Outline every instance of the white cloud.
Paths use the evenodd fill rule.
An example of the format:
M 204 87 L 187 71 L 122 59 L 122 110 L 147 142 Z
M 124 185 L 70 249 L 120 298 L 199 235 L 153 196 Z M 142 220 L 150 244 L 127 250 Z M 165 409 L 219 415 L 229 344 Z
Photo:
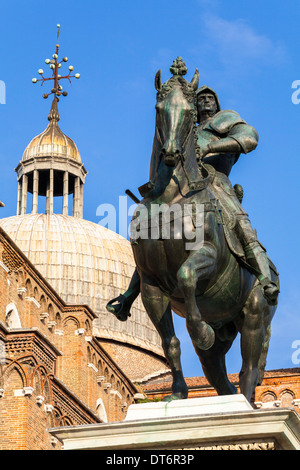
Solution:
M 264 64 L 271 65 L 269 64 L 277 65 L 282 64 L 285 59 L 285 50 L 280 41 L 273 42 L 270 38 L 265 35 L 259 33 L 253 28 L 243 19 L 226 20 L 217 15 L 205 14 L 202 18 L 206 36 L 211 48 L 219 57 L 222 62 L 226 65 L 256 66 Z

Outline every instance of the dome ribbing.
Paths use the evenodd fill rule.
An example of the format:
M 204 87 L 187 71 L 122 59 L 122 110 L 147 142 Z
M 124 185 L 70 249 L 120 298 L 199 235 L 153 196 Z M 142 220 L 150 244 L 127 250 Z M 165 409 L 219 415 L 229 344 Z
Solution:
M 121 322 L 105 310 L 107 302 L 126 290 L 134 270 L 135 266 L 130 243 L 126 239 L 106 228 L 92 222 L 70 216 L 64 216 L 60 214 L 29 214 L 22 216 L 15 216 L 0 220 L 0 225 L 64 300 L 68 303 L 87 304 L 98 316 L 94 326 L 94 333 L 99 337 L 137 346 L 159 355 L 163 356 L 160 337 L 145 311 L 140 296 L 134 303 L 132 309 L 132 316 L 125 322 Z

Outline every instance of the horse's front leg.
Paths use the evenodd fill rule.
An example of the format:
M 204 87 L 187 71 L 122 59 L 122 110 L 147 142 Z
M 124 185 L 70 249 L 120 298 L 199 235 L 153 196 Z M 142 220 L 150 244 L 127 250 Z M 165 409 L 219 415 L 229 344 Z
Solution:
M 186 312 L 186 323 L 189 334 L 193 342 L 199 349 L 206 350 L 213 346 L 215 338 L 214 330 L 206 322 L 202 320 L 201 315 L 196 302 L 196 288 L 199 280 L 206 280 L 210 279 L 216 268 L 217 251 L 213 244 L 205 242 L 198 250 L 191 251 L 190 255 L 180 268 L 177 274 L 178 284 L 184 297 Z
M 171 369 L 173 379 L 172 390 L 172 395 L 165 397 L 163 401 L 170 401 L 176 399 L 185 399 L 188 395 L 188 389 L 183 376 L 181 364 L 181 357 L 180 343 L 175 334 L 172 313 L 169 298 L 149 279 L 144 275 L 141 276 L 141 294 L 143 303 L 149 316 L 156 328 L 161 338 L 163 348 Z

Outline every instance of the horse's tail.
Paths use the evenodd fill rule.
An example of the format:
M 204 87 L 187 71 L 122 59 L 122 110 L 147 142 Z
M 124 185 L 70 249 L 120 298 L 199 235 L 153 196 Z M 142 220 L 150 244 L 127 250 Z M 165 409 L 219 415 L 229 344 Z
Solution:
M 258 383 L 257 385 L 261 385 L 262 381 L 263 381 L 266 364 L 266 360 L 269 347 L 269 344 L 271 336 L 271 325 L 269 324 L 266 330 L 264 343 L 260 358 L 259 360 L 258 367 L 259 372 Z

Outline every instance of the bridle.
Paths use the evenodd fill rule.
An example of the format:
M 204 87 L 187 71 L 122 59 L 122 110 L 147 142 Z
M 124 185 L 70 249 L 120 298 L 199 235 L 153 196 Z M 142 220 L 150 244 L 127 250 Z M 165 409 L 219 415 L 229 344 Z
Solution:
M 184 172 L 188 182 L 189 189 L 192 191 L 198 191 L 203 189 L 207 187 L 209 183 L 210 179 L 210 175 L 199 156 L 200 152 L 200 148 L 197 142 L 197 113 L 195 109 L 193 120 L 193 125 L 190 126 L 190 129 L 186 136 L 182 145 L 183 151 L 184 152 L 180 152 L 178 156 L 182 166 Z M 201 167 L 201 171 L 199 168 L 199 179 L 194 180 L 186 164 L 186 160 L 187 144 L 191 139 L 191 135 L 193 132 L 193 139 L 197 164 Z M 156 125 L 156 135 L 158 142 L 162 149 L 163 144 L 160 132 L 158 127 Z M 201 173 L 206 175 L 204 177 L 200 177 Z M 155 181 L 152 181 L 153 186 Z

